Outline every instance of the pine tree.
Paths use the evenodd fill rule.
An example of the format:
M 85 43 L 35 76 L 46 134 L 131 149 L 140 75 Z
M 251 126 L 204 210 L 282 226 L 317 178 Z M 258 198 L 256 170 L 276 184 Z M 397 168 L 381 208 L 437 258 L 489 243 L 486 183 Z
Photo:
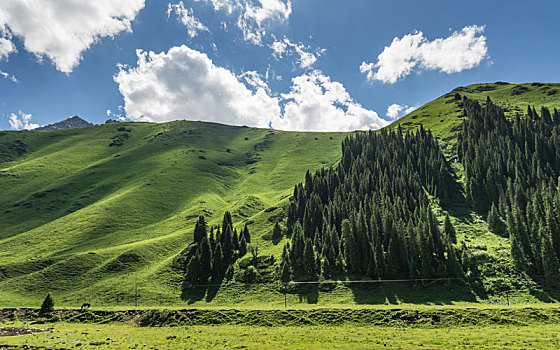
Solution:
M 203 238 L 207 236 L 207 229 L 204 216 L 202 215 L 200 216 L 199 216 L 197 221 L 195 225 L 194 236 L 194 243 L 195 243 L 199 244 L 202 240 Z
M 186 268 L 186 275 L 185 279 L 193 284 L 199 283 L 200 279 L 200 274 L 199 269 L 200 265 L 198 261 L 197 257 L 195 254 L 188 262 Z
M 342 237 L 343 251 L 346 263 L 347 270 L 350 275 L 357 273 L 359 268 L 358 252 L 357 252 L 355 239 L 352 231 L 351 224 L 350 220 L 346 219 L 342 221 Z
M 446 239 L 450 242 L 454 244 L 458 243 L 457 242 L 456 231 L 450 219 L 449 214 L 446 214 L 444 224 L 444 231 Z
M 222 274 L 225 270 L 227 265 L 228 265 L 223 255 L 221 243 L 217 242 L 215 249 L 213 253 L 213 258 L 212 275 L 215 276 L 221 276 Z
M 200 245 L 199 250 L 199 259 L 200 267 L 199 272 L 200 282 L 206 282 L 211 275 L 212 271 L 212 263 L 213 265 L 212 252 L 210 246 L 206 237 L 204 237 Z
M 494 203 L 493 202 L 487 218 L 488 227 L 491 232 L 498 233 L 503 233 L 504 227 L 502 220 L 499 215 L 498 211 Z
M 515 225 L 515 221 L 511 212 L 508 214 L 507 223 L 510 241 L 511 241 L 511 255 L 515 265 L 518 270 L 523 271 L 527 271 L 528 265 L 518 233 L 517 228 Z
M 310 238 L 307 238 L 304 249 L 303 261 L 305 272 L 306 278 L 312 279 L 316 277 L 316 273 L 317 269 L 315 255 L 313 248 L 313 244 Z
M 542 240 L 542 255 L 541 253 L 543 267 L 546 283 L 550 287 L 560 287 L 560 264 L 552 246 L 552 241 L 549 235 L 543 235 Z
M 282 230 L 278 222 L 276 222 L 273 229 L 272 234 L 272 239 L 276 241 L 276 240 L 280 240 L 282 237 Z
M 245 224 L 243 231 L 243 235 L 245 239 L 246 243 L 251 243 L 250 233 L 249 232 L 247 225 Z
M 287 262 L 283 262 L 281 265 L 281 269 L 280 278 L 282 282 L 286 282 L 290 281 L 291 277 L 291 273 L 289 264 Z
M 39 311 L 39 317 L 43 317 L 47 316 L 54 311 L 54 302 L 50 294 L 49 292 L 43 302 Z
M 239 257 L 243 257 L 247 252 L 247 243 L 244 235 L 242 235 L 240 240 L 239 247 Z

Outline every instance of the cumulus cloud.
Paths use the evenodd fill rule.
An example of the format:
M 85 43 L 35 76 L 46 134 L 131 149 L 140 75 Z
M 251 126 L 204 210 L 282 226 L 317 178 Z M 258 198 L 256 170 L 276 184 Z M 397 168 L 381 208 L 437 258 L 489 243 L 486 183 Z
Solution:
M 486 38 L 483 34 L 485 26 L 466 26 L 461 31 L 453 32 L 448 38 L 440 38 L 430 41 L 424 37 L 423 33 L 418 31 L 412 34 L 407 34 L 401 38 L 395 37 L 390 46 L 384 48 L 383 52 L 378 55 L 376 63 L 363 62 L 359 68 L 361 73 L 365 74 L 368 80 L 377 80 L 387 83 L 394 83 L 410 74 L 414 68 L 429 70 L 437 70 L 448 74 L 458 72 L 478 66 L 483 59 L 487 57 Z
M 39 127 L 39 125 L 38 124 L 30 123 L 32 116 L 31 114 L 27 114 L 19 110 L 17 114 L 13 113 L 12 112 L 9 116 L 9 123 L 12 129 L 15 130 L 23 130 L 21 129 L 30 130 Z
M 387 108 L 386 116 L 391 120 L 394 120 L 398 118 L 408 114 L 417 109 L 417 107 L 410 107 L 406 105 L 401 105 L 396 103 L 391 105 Z
M 7 38 L 1 37 L 0 40 L 0 60 L 8 58 L 9 55 L 17 51 L 15 46 L 12 42 L 12 41 Z
M 232 15 L 236 16 L 236 25 L 242 31 L 244 40 L 251 42 L 257 45 L 262 45 L 263 39 L 269 26 L 275 23 L 282 23 L 288 20 L 292 10 L 290 1 L 278 0 L 195 0 L 211 4 L 216 11 L 225 11 L 228 15 Z
M 97 0 L 93 1 L 71 0 L 1 0 L 0 4 L 0 27 L 9 28 L 10 33 L 21 38 L 25 49 L 41 58 L 46 57 L 51 60 L 59 71 L 69 73 L 77 66 L 82 58 L 82 52 L 103 37 L 112 37 L 123 31 L 131 32 L 131 22 L 144 6 L 144 0 Z
M 381 119 L 376 112 L 363 108 L 360 104 L 353 100 L 345 88 L 341 83 L 332 80 L 319 71 L 315 71 L 305 74 L 292 79 L 292 86 L 289 93 L 281 94 L 285 102 L 283 117 L 272 122 L 272 127 L 284 130 L 329 131 L 342 131 L 374 129 L 378 129 L 388 124 L 385 120 Z
M 363 129 L 376 129 L 388 124 L 373 111 L 364 108 L 352 98 L 341 83 L 332 81 L 318 70 L 293 78 L 291 90 L 287 94 L 274 95 L 260 74 L 252 71 L 236 75 L 227 69 L 215 65 L 207 55 L 183 45 L 161 53 L 137 51 L 138 59 L 136 67 L 121 66 L 119 73 L 114 78 L 125 101 L 126 117 L 131 120 L 162 122 L 180 119 L 199 120 L 241 125 L 289 130 L 337 131 Z
M 298 56 L 298 66 L 301 68 L 309 68 L 317 61 L 317 57 L 321 56 L 325 51 L 324 49 L 320 49 L 312 51 L 310 47 L 305 45 L 301 42 L 297 43 L 292 43 L 289 39 L 285 37 L 281 40 L 277 40 L 274 36 L 274 42 L 269 46 L 273 51 L 273 55 L 276 59 L 280 59 L 286 56 L 294 55 L 294 54 Z
M 136 68 L 122 68 L 114 78 L 124 99 L 126 115 L 130 120 L 142 120 L 158 122 L 180 119 L 199 120 L 262 127 L 268 127 L 269 120 L 279 115 L 280 111 L 277 98 L 271 97 L 263 86 L 258 86 L 252 91 L 239 81 L 238 77 L 228 70 L 214 65 L 207 55 L 183 45 L 161 53 L 137 51 L 138 59 Z
M 169 3 L 167 13 L 169 19 L 171 13 L 175 13 L 178 17 L 182 24 L 187 27 L 188 36 L 191 38 L 195 37 L 199 32 L 204 31 L 209 32 L 209 29 L 196 18 L 193 13 L 193 9 L 184 7 L 183 1 L 181 1 L 177 4 L 173 4 Z

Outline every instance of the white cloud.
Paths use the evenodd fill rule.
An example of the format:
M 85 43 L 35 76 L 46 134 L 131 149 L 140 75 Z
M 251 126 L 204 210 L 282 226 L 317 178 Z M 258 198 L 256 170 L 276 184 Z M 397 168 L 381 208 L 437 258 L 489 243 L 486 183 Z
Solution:
M 158 54 L 153 52 L 137 51 L 138 59 L 136 68 L 121 68 L 120 72 L 114 77 L 124 98 L 126 115 L 130 120 L 143 120 L 161 122 L 180 119 L 199 120 L 262 127 L 268 127 L 269 120 L 281 114 L 277 98 L 271 97 L 262 86 L 258 86 L 252 91 L 239 81 L 238 77 L 228 70 L 217 66 L 204 54 L 183 45 Z
M 15 45 L 7 38 L 1 37 L 0 40 L 0 60 L 8 58 L 9 55 L 17 51 Z
M 168 3 L 168 9 L 167 14 L 169 18 L 173 11 L 179 18 L 183 25 L 187 26 L 187 31 L 190 38 L 195 37 L 199 32 L 204 31 L 209 32 L 209 29 L 196 18 L 193 13 L 193 9 L 184 7 L 183 1 L 181 1 L 177 4 Z
M 21 111 L 18 111 L 18 114 L 12 113 L 9 116 L 9 123 L 12 129 L 15 130 L 22 130 L 20 129 L 30 130 L 39 127 L 39 125 L 38 124 L 30 123 L 32 116 L 31 114 L 27 114 Z
M 257 45 L 261 45 L 267 29 L 273 24 L 286 22 L 288 20 L 292 10 L 290 1 L 278 0 L 195 0 L 208 3 L 212 5 L 215 11 L 224 11 L 229 15 L 235 15 L 237 19 L 235 24 L 242 31 L 244 40 L 251 42 Z M 223 27 L 227 28 L 225 21 Z
M 16 83 L 18 82 L 17 78 L 13 75 L 11 75 L 8 73 L 0 70 L 0 77 L 11 80 L 12 82 Z
M 398 118 L 408 114 L 417 109 L 417 107 L 410 107 L 406 105 L 400 105 L 395 103 L 395 104 L 390 105 L 387 109 L 386 115 L 389 119 L 394 120 Z
M 144 6 L 144 0 L 97 0 L 93 1 L 75 0 L 1 0 L 0 5 L 0 27 L 7 26 L 12 34 L 22 39 L 25 49 L 40 58 L 47 57 L 53 62 L 59 71 L 69 73 L 77 66 L 82 58 L 82 52 L 103 37 L 112 37 L 123 31 L 131 32 L 131 22 Z
M 283 117 L 272 122 L 272 127 L 284 130 L 329 131 L 346 131 L 362 129 L 378 129 L 388 124 L 388 122 L 380 118 L 376 112 L 364 108 L 358 103 L 354 101 L 341 83 L 333 81 L 319 71 L 314 71 L 309 74 L 305 74 L 292 79 L 292 86 L 290 92 L 282 95 L 285 102 Z
M 272 94 L 263 77 L 254 71 L 246 72 L 237 76 L 227 69 L 214 65 L 207 55 L 183 45 L 161 53 L 137 51 L 138 59 L 136 67 L 121 66 L 119 72 L 114 78 L 124 99 L 127 119 L 160 122 L 182 119 L 210 121 L 236 125 L 241 125 L 288 130 L 336 131 L 362 129 L 376 129 L 388 124 L 373 111 L 364 108 L 352 99 L 342 84 L 331 80 L 320 72 L 316 71 L 294 78 L 289 92 L 278 96 Z
M 273 35 L 274 41 L 269 47 L 273 50 L 273 55 L 276 59 L 280 59 L 284 57 L 296 54 L 298 57 L 298 66 L 301 68 L 309 68 L 317 61 L 317 57 L 322 55 L 327 50 L 323 49 L 319 49 L 312 52 L 310 46 L 305 46 L 302 42 L 296 43 L 292 43 L 289 39 L 285 37 L 281 40 L 277 40 Z
M 361 62 L 360 72 L 366 74 L 367 80 L 377 80 L 387 83 L 394 83 L 399 79 L 408 75 L 417 67 L 428 70 L 438 70 L 448 74 L 458 72 L 478 66 L 483 59 L 487 57 L 486 37 L 481 35 L 484 31 L 484 26 L 468 26 L 457 32 L 453 32 L 448 38 L 439 38 L 429 42 L 420 31 L 406 35 L 401 38 L 395 37 L 390 46 L 386 47 L 378 56 L 376 63 Z

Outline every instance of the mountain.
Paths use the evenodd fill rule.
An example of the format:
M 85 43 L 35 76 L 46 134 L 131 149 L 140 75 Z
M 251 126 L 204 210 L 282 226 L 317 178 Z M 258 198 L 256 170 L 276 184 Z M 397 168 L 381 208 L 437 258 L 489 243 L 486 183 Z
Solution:
M 461 150 L 476 149 L 477 142 L 491 143 L 500 128 L 489 129 L 490 138 L 458 140 L 465 120 L 488 118 L 505 127 L 504 144 L 520 144 L 512 121 L 518 115 L 526 119 L 529 104 L 539 115 L 531 118 L 537 123 L 544 115 L 540 107 L 560 107 L 560 84 L 518 84 L 496 83 L 460 87 L 425 105 L 380 131 L 345 140 L 354 133 L 315 133 L 287 132 L 184 121 L 165 123 L 115 123 L 70 130 L 4 132 L 0 134 L 0 259 L 0 305 L 13 306 L 37 305 L 50 291 L 59 305 L 80 305 L 85 299 L 95 305 L 165 305 L 203 304 L 222 305 L 282 305 L 281 289 L 264 284 L 250 287 L 235 281 L 277 281 L 286 266 L 287 279 L 322 278 L 323 253 L 336 246 L 330 277 L 358 278 L 416 277 L 414 264 L 425 264 L 420 276 L 445 276 L 456 267 L 449 255 L 454 254 L 465 275 L 479 284 L 422 287 L 421 296 L 414 287 L 385 285 L 376 290 L 334 284 L 289 290 L 303 301 L 322 304 L 375 303 L 396 299 L 406 302 L 445 302 L 476 301 L 504 291 L 504 284 L 539 289 L 530 278 L 521 283 L 510 275 L 518 265 L 511 257 L 512 245 L 505 231 L 495 228 L 506 224 L 509 199 L 492 216 L 479 206 L 481 188 L 488 188 L 481 166 L 505 151 L 478 154 L 485 158 L 465 157 Z M 225 211 L 231 212 L 233 229 L 240 233 L 246 224 L 252 237 L 248 252 L 234 263 L 233 277 L 225 287 L 201 291 L 184 288 L 184 266 L 197 252 L 192 236 L 198 217 L 204 215 L 209 231 L 222 224 Z M 378 212 L 380 220 L 366 225 L 382 229 L 383 250 L 354 254 L 350 246 L 367 247 L 366 238 L 376 242 L 372 230 L 365 236 L 358 236 L 359 208 L 366 214 Z M 525 176 L 530 174 L 526 159 L 535 159 L 535 172 L 541 166 L 539 181 L 551 181 L 557 168 L 545 166 L 555 157 L 545 156 L 554 144 L 542 144 L 546 152 L 536 152 L 531 145 L 521 159 Z M 527 264 L 536 265 L 537 249 L 549 253 L 557 247 L 546 239 L 544 244 L 520 244 Z M 322 216 L 329 222 L 324 232 L 345 229 L 345 237 L 337 245 L 324 243 L 335 236 L 314 235 Z M 409 231 L 427 243 L 423 260 L 411 261 Z M 504 122 L 498 109 L 484 117 L 471 103 L 505 109 Z M 542 140 L 556 132 L 553 124 L 536 124 L 546 132 L 535 136 Z M 369 259 L 367 267 L 352 268 L 352 260 L 378 255 L 384 257 Z M 315 262 L 316 271 L 299 271 L 298 259 Z M 536 223 L 522 218 L 529 213 L 526 208 L 511 220 L 530 227 Z M 545 294 L 531 290 L 518 297 L 535 301 Z M 426 134 L 406 136 L 403 144 L 395 135 L 421 129 Z M 209 279 L 207 284 L 227 282 L 229 277 L 220 274 Z M 359 203 L 367 188 L 375 188 L 373 199 Z M 526 192 L 516 191 L 512 194 L 539 195 L 535 187 L 526 186 Z M 474 121 L 472 134 L 486 135 Z M 516 183 L 507 168 L 500 176 Z M 545 236 L 526 236 L 522 231 L 519 237 L 533 241 Z M 487 203 L 500 202 L 497 189 Z M 445 259 L 447 272 L 435 270 Z M 280 235 L 274 233 L 276 222 L 280 222 Z M 372 154 L 376 154 L 377 164 L 369 164 Z M 346 205 L 341 198 L 356 198 Z M 357 237 L 358 242 L 343 243 Z M 481 171 L 468 172 L 474 166 Z
M 52 292 L 60 304 L 71 304 L 87 299 L 98 305 L 133 303 L 136 282 L 142 304 L 181 303 L 181 277 L 171 267 L 175 258 L 192 240 L 192 233 L 197 217 L 203 214 L 209 224 L 221 223 L 224 211 L 229 210 L 238 229 L 247 223 L 262 254 L 278 254 L 282 247 L 260 237 L 269 232 L 271 223 L 282 211 L 281 206 L 291 194 L 294 183 L 304 180 L 305 171 L 330 166 L 340 158 L 340 143 L 347 133 L 313 133 L 287 132 L 186 121 L 162 123 L 113 123 L 84 128 L 41 132 L 34 131 L 4 132 L 0 138 L 0 148 L 13 150 L 8 159 L 0 160 L 0 272 L 0 305 L 24 304 L 41 300 L 47 291 Z
M 35 130 L 56 130 L 65 129 L 80 128 L 84 127 L 93 126 L 93 124 L 86 121 L 78 116 L 73 116 L 62 121 L 58 122 L 34 129 Z

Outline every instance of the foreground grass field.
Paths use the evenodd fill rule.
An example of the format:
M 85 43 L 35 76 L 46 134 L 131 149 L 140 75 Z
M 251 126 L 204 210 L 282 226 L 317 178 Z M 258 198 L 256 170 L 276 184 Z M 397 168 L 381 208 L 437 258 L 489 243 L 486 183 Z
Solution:
M 340 326 L 276 327 L 220 325 L 216 326 L 166 327 L 152 327 L 148 328 L 119 324 L 88 325 L 59 323 L 52 326 L 48 331 L 34 334 L 0 338 L 0 346 L 49 348 L 92 349 L 326 349 L 420 349 L 557 349 L 560 342 L 560 325 L 552 325 L 468 327 L 421 328 L 413 327 L 389 328 L 391 327 L 348 325 Z M 17 324 L 2 324 L 5 326 Z

